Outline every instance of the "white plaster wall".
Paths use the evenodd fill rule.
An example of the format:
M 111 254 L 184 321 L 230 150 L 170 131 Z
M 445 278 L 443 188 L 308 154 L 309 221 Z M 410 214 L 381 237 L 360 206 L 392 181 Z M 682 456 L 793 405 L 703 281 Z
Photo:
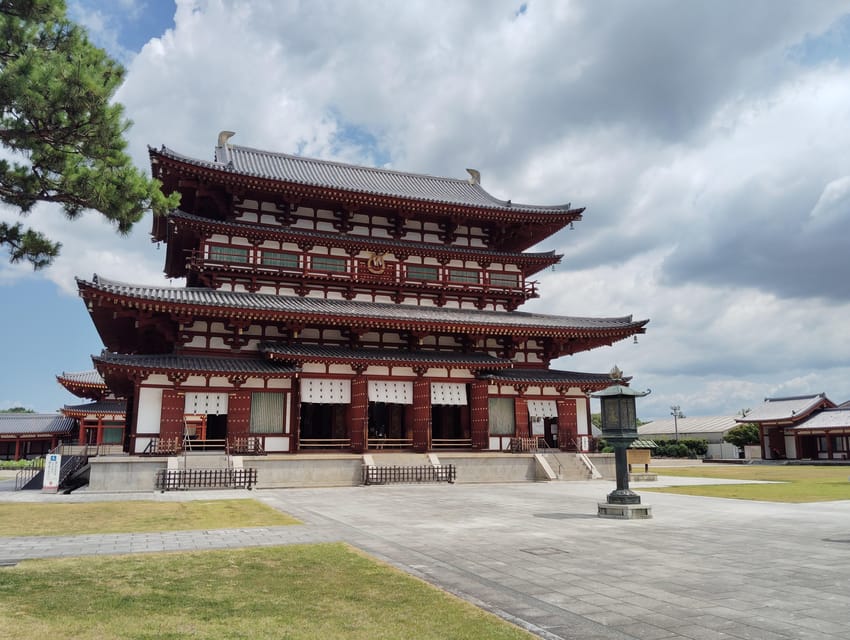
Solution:
M 289 451 L 289 447 L 290 437 L 266 437 L 265 439 L 265 450 L 267 453 L 284 452 Z
M 137 418 L 137 428 L 136 430 L 138 434 L 150 434 L 155 435 L 160 433 L 161 414 L 162 406 L 162 389 L 156 388 L 142 387 L 139 391 L 139 402 Z
M 590 435 L 590 428 L 588 423 L 589 417 L 587 413 L 587 405 L 584 397 L 576 398 L 576 410 L 578 433 L 580 435 Z

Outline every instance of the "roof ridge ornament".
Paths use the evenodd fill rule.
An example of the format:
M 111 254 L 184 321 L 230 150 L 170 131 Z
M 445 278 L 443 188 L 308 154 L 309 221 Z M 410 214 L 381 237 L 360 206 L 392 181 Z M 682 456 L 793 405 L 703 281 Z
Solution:
M 227 130 L 221 130 L 218 135 L 218 142 L 215 151 L 215 161 L 224 164 L 231 162 L 228 144 L 229 139 L 237 134 L 235 132 Z
M 476 186 L 480 186 L 481 182 L 481 174 L 479 170 L 468 168 L 465 170 L 469 173 L 470 177 L 468 181 L 472 185 Z

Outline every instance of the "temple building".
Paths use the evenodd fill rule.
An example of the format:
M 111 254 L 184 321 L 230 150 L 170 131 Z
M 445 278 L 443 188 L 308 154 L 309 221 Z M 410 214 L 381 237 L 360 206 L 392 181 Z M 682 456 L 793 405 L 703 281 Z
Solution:
M 761 453 L 763 459 L 830 460 L 847 460 L 850 455 L 850 401 L 837 405 L 823 393 L 815 394 L 773 398 L 765 398 L 763 403 L 744 417 L 735 420 L 739 423 L 751 423 L 759 426 Z
M 538 437 L 560 450 L 586 450 L 590 432 L 589 393 L 609 386 L 609 375 L 551 369 L 554 360 L 643 334 L 648 321 L 622 317 L 573 317 L 517 311 L 523 303 L 540 295 L 534 275 L 560 261 L 560 254 L 533 251 L 535 246 L 581 218 L 583 208 L 521 204 L 497 199 L 481 188 L 479 172 L 469 169 L 470 179 L 443 178 L 313 159 L 232 145 L 230 132 L 221 133 L 212 160 L 194 159 L 167 148 L 149 149 L 153 173 L 166 193 L 177 191 L 183 196 L 179 210 L 153 220 L 152 239 L 165 245 L 165 276 L 185 279 L 185 287 L 136 285 L 98 277 L 78 281 L 79 291 L 106 349 L 92 361 L 113 398 L 126 398 L 125 451 L 136 454 L 172 451 L 194 441 L 269 453 L 476 450 L 503 451 L 513 438 Z M 81 423 L 82 440 L 113 441 L 117 413 L 91 409 Z
M 116 398 L 97 371 L 66 373 L 57 376 L 57 381 L 70 392 L 79 397 L 91 401 L 83 404 L 65 405 L 60 412 L 65 416 L 76 420 L 77 428 L 73 442 L 80 445 L 115 445 L 123 443 L 126 417 L 126 404 L 124 400 Z

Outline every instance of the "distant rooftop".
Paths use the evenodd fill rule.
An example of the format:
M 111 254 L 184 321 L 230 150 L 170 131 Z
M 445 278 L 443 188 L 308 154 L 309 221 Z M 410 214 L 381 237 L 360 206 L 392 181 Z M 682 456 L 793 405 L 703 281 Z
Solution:
M 738 423 L 758 422 L 796 421 L 805 417 L 817 408 L 823 406 L 829 408 L 835 407 L 835 404 L 826 397 L 825 393 L 776 398 L 765 398 L 764 403 L 742 418 L 737 418 Z

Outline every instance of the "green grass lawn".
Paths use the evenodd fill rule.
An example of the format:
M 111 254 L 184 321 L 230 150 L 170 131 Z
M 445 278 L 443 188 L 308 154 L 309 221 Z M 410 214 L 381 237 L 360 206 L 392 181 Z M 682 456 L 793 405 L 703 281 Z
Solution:
M 378 563 L 344 544 L 323 544 L 220 551 L 24 561 L 16 567 L 0 569 L 0 598 L 3 622 L 0 626 L 0 638 L 40 637 L 59 638 L 262 638 L 293 639 L 340 638 L 353 639 L 411 638 L 422 639 L 528 639 L 534 636 L 471 605 L 388 566 Z
M 191 530 L 300 524 L 296 519 L 252 499 L 176 502 L 126 501 L 64 504 L 24 503 L 0 503 L 0 536 L 73 535 L 80 534 Z
M 640 492 L 649 491 L 728 498 L 795 503 L 842 500 L 850 500 L 850 466 L 759 465 L 719 465 L 715 466 L 700 466 L 658 469 L 657 473 L 661 476 L 691 477 L 770 481 L 781 484 L 746 484 L 685 486 L 665 488 L 641 488 Z

